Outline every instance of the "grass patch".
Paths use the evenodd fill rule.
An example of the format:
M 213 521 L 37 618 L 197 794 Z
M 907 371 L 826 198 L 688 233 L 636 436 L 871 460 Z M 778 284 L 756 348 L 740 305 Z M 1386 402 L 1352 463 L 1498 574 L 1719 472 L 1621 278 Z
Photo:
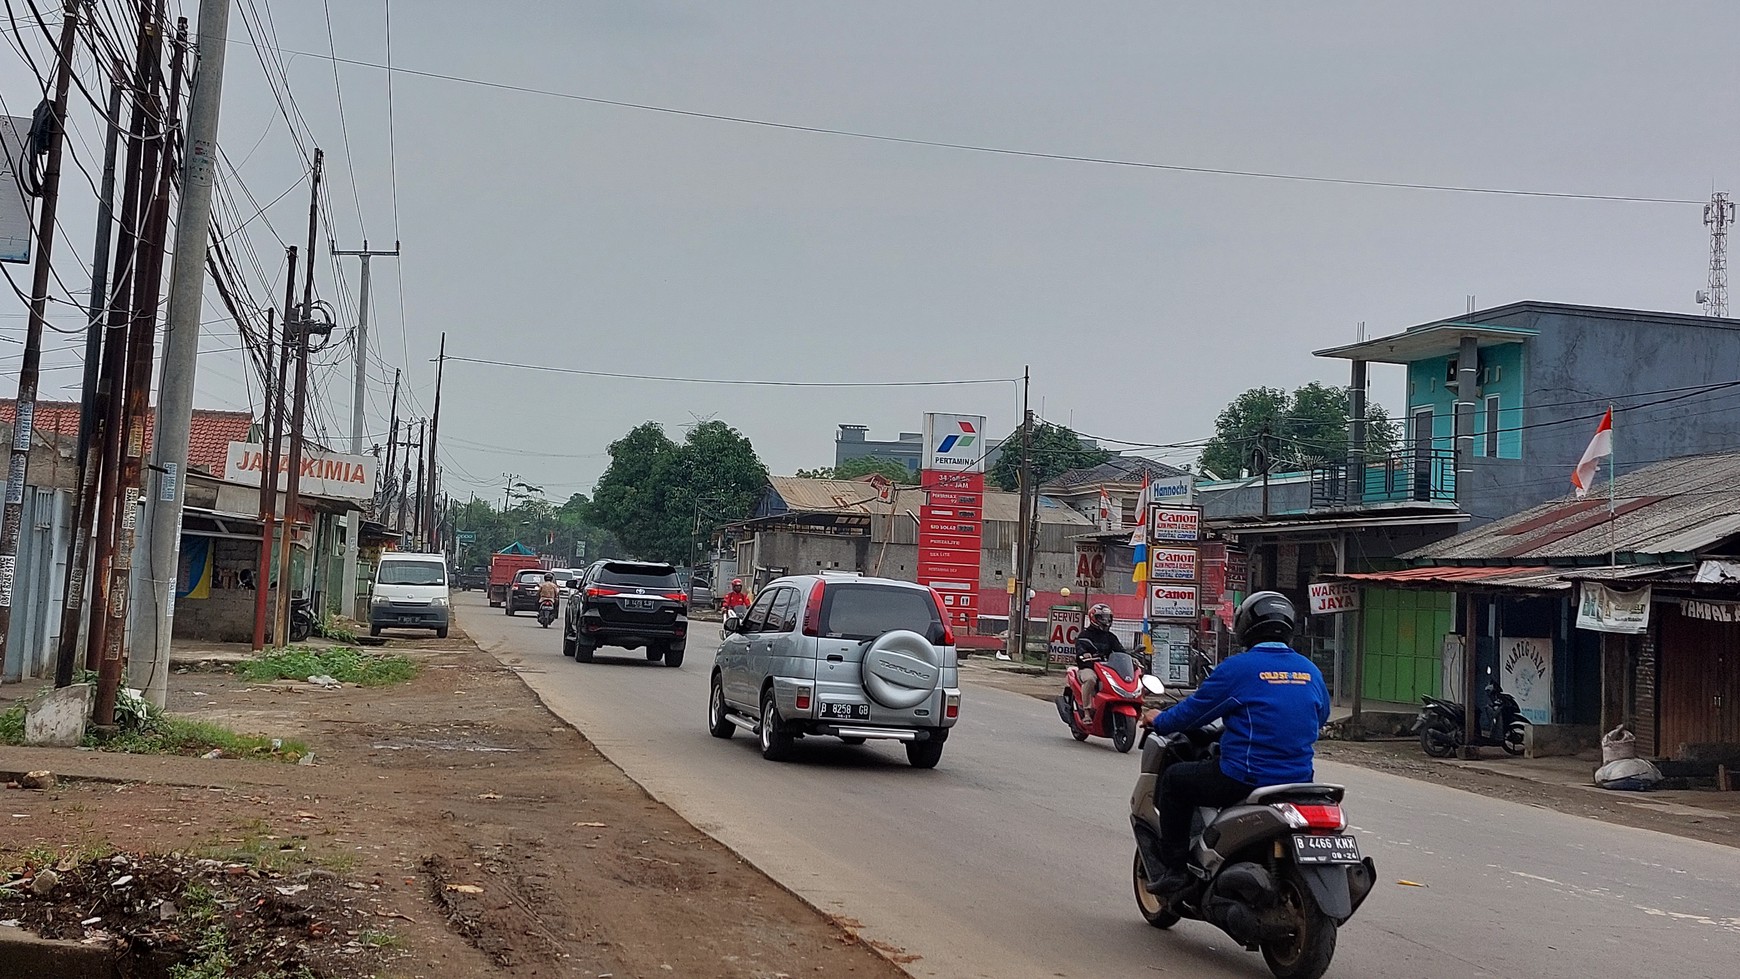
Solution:
M 159 715 L 141 730 L 128 730 L 101 740 L 94 735 L 87 738 L 87 746 L 109 751 L 138 754 L 202 755 L 216 749 L 228 758 L 267 758 L 289 762 L 297 762 L 310 751 L 306 743 L 296 739 L 278 739 L 258 735 L 240 734 L 211 723 L 167 715 Z
M 319 649 L 302 646 L 293 646 L 241 664 L 237 673 L 248 681 L 261 682 L 283 679 L 303 680 L 311 676 L 330 676 L 340 681 L 367 686 L 382 686 L 409 681 L 418 674 L 418 665 L 407 657 L 370 654 L 352 647 L 343 646 Z
M 18 704 L 0 713 L 0 744 L 13 745 L 22 745 L 24 740 L 24 732 L 26 708 L 23 704 Z

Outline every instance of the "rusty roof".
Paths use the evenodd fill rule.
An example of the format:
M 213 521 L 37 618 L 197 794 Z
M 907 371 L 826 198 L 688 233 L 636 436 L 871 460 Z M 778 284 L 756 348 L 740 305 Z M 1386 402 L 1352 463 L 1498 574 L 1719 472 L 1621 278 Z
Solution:
M 1373 585 L 1434 588 L 1462 586 L 1470 588 L 1498 588 L 1532 590 L 1566 590 L 1572 586 L 1562 579 L 1563 569 L 1537 567 L 1435 566 L 1412 568 L 1388 572 L 1354 573 L 1332 577 Z
M 227 459 L 229 442 L 248 442 L 253 422 L 252 412 L 195 408 L 192 414 L 187 462 L 191 468 L 203 468 L 213 473 L 221 473 Z M 81 407 L 79 402 L 50 400 L 37 400 L 32 430 L 77 437 Z M 146 414 L 144 425 L 144 445 L 148 454 L 152 445 L 156 413 L 154 409 Z M 0 420 L 10 425 L 16 412 L 16 400 L 0 398 Z
M 886 515 L 898 509 L 916 512 L 923 501 L 923 490 L 916 486 L 895 486 L 893 504 L 879 501 L 877 488 L 869 482 L 860 480 L 819 479 L 791 476 L 770 476 L 770 483 L 773 490 L 793 513 L 856 515 L 861 516 Z M 988 489 L 984 494 L 983 520 L 1014 522 L 1018 519 L 1019 496 L 1015 493 Z M 1091 525 L 1092 521 L 1072 509 L 1041 496 L 1040 522 L 1051 524 Z
M 1566 496 L 1403 555 L 1407 559 L 1438 562 L 1528 563 L 1559 564 L 1605 558 L 1614 553 L 1647 559 L 1704 552 L 1740 534 L 1740 451 L 1677 458 L 1649 465 L 1620 477 L 1614 487 L 1611 509 L 1606 498 L 1582 499 Z

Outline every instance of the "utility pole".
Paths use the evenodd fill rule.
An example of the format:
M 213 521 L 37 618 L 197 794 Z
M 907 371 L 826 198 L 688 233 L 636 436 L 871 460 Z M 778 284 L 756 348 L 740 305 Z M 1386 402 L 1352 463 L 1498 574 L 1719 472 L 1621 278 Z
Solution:
M 371 258 L 375 256 L 398 256 L 399 242 L 390 250 L 371 250 L 365 238 L 360 250 L 339 250 L 336 241 L 330 243 L 329 254 L 333 256 L 358 256 L 362 260 L 358 303 L 358 321 L 354 337 L 355 363 L 352 407 L 352 430 L 351 453 L 360 456 L 364 451 L 364 414 L 368 360 L 367 337 L 370 287 Z M 356 567 L 358 560 L 362 513 L 353 512 L 347 515 L 344 572 L 340 584 L 340 603 L 345 615 L 355 616 L 357 594 Z
M 70 686 L 74 671 L 87 579 L 91 517 L 95 505 L 100 463 L 101 421 L 106 415 L 111 375 L 103 375 L 105 319 L 103 309 L 107 295 L 111 240 L 114 222 L 113 207 L 124 67 L 118 58 L 111 65 L 112 81 L 107 109 L 104 166 L 100 186 L 87 327 L 78 450 L 78 479 L 63 587 L 64 600 L 57 649 L 55 686 Z
M 440 338 L 436 384 L 429 430 L 427 457 L 429 461 L 429 474 L 427 492 L 430 527 L 427 535 L 428 550 L 435 551 L 441 549 L 437 528 L 439 524 L 436 516 L 437 480 L 437 468 L 438 430 L 440 415 L 445 356 L 445 331 Z
M 216 149 L 230 0 L 201 0 L 196 70 L 190 95 L 164 336 L 152 464 L 157 490 L 148 504 L 145 544 L 147 593 L 157 595 L 157 603 L 140 621 L 135 643 L 146 655 L 136 659 L 132 679 L 154 706 L 166 707 L 168 668 L 177 585 L 186 470 L 189 444 L 213 188 L 216 174 Z M 186 20 L 179 20 L 176 56 L 185 59 Z M 172 105 L 180 94 L 172 88 Z
M 295 291 L 298 270 L 299 246 L 286 246 L 287 268 L 278 360 L 271 388 L 266 397 L 268 419 L 262 447 L 261 504 L 263 531 L 254 635 L 254 650 L 264 649 L 268 619 L 276 626 L 278 607 L 284 600 L 287 579 L 273 574 L 278 562 L 274 561 L 273 542 L 277 542 L 281 553 L 288 553 L 293 522 L 288 512 L 279 519 L 278 480 L 282 467 L 293 321 L 296 315 Z M 277 596 L 269 616 L 265 607 L 275 576 L 277 580 Z M 270 344 L 266 363 L 271 372 Z
M 400 378 L 400 371 L 396 369 L 391 407 L 386 455 L 380 471 L 381 486 L 378 492 L 377 513 L 382 522 L 386 522 L 386 514 L 392 503 L 392 488 L 396 483 L 393 466 L 395 458 L 398 433 L 398 417 L 397 413 Z
M 1033 508 L 1030 498 L 1033 479 L 1031 459 L 1032 452 L 1031 429 L 1032 415 L 1029 405 L 1030 369 L 1024 369 L 1023 386 L 1023 418 L 1021 432 L 1022 459 L 1019 471 L 1019 491 L 1015 581 L 1015 592 L 1010 601 L 1010 648 L 1005 655 L 1017 659 L 1024 659 L 1026 651 L 1027 614 L 1027 593 L 1029 589 L 1030 545 L 1028 527 Z
M 418 449 L 416 472 L 416 500 L 413 510 L 412 537 L 416 550 L 422 551 L 426 525 L 426 515 L 424 510 L 425 496 L 425 468 L 427 419 L 419 422 Z
M 131 339 L 129 330 L 140 241 L 139 212 L 142 208 L 145 179 L 145 126 L 146 114 L 144 65 L 155 26 L 143 1 L 137 34 L 130 117 L 121 206 L 114 261 L 116 272 L 109 299 L 101 377 L 107 378 L 108 400 L 100 427 L 101 463 L 93 514 L 96 525 L 95 548 L 89 575 L 91 612 L 86 639 L 86 668 L 95 672 L 101 665 L 111 621 L 110 589 L 115 551 L 115 525 L 120 516 L 120 472 L 125 416 L 124 406 Z
M 41 352 L 54 241 L 67 103 L 79 10 L 77 0 L 66 0 L 58 51 L 54 98 L 47 115 L 38 114 L 38 129 L 30 135 L 33 144 L 46 139 L 47 158 L 39 190 L 42 202 L 37 221 L 37 242 L 26 342 L 20 369 L 3 513 L 0 517 L 0 661 L 4 660 L 11 615 L 35 410 L 39 384 Z
M 315 148 L 311 180 L 309 230 L 305 269 L 303 300 L 292 322 L 286 323 L 286 343 L 293 329 L 296 343 L 296 368 L 289 433 L 289 453 L 284 514 L 284 544 L 279 559 L 279 587 L 274 645 L 280 647 L 288 644 L 291 585 L 291 546 L 295 523 L 300 506 L 300 473 L 303 451 L 309 345 L 308 338 L 313 329 L 313 281 L 319 217 L 318 191 L 323 167 L 323 150 Z
M 93 722 L 99 728 L 113 728 L 113 709 L 126 671 L 128 629 L 140 499 L 159 299 L 171 195 L 174 140 L 180 124 L 179 90 L 184 63 L 186 20 L 179 19 L 169 86 L 165 94 L 160 71 L 162 0 L 158 0 L 155 12 L 142 2 L 141 17 L 153 23 L 148 56 L 141 64 L 148 115 L 160 121 L 154 139 L 146 144 L 141 194 L 146 184 L 155 186 L 136 258 L 139 274 L 135 277 L 126 384 L 125 446 L 119 477 L 118 527 L 111 566 L 109 624 L 99 665 Z

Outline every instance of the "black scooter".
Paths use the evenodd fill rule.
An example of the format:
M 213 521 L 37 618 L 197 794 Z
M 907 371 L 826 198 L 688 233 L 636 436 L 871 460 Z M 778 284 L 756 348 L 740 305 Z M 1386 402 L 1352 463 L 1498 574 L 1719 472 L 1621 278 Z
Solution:
M 540 626 L 546 628 L 553 622 L 556 616 L 556 600 L 546 598 L 540 600 L 537 620 Z
M 1197 919 L 1216 926 L 1248 951 L 1260 951 L 1276 979 L 1318 979 L 1327 971 L 1336 948 L 1338 929 L 1354 915 L 1375 884 L 1375 861 L 1361 854 L 1342 808 L 1343 786 L 1318 783 L 1262 787 L 1245 800 L 1222 809 L 1202 808 L 1193 822 L 1190 883 L 1179 893 L 1160 898 L 1149 891 L 1149 882 L 1160 877 L 1160 827 L 1155 798 L 1163 772 L 1172 763 L 1218 757 L 1219 721 L 1206 728 L 1169 736 L 1142 735 L 1141 773 L 1131 799 L 1131 821 L 1137 844 L 1132 872 L 1134 896 L 1142 917 L 1155 928 L 1168 929 L 1181 919 Z M 1148 694 L 1161 695 L 1165 687 L 1153 676 L 1144 676 L 1143 685 Z
M 288 638 L 290 642 L 298 643 L 308 640 L 315 630 L 316 624 L 314 612 L 314 601 L 312 597 L 293 595 L 290 602 Z
M 1475 746 L 1499 746 L 1508 754 L 1515 756 L 1524 753 L 1530 723 L 1522 714 L 1515 698 L 1502 690 L 1497 681 L 1491 681 L 1485 689 L 1488 697 L 1486 709 L 1476 730 Z M 1412 729 L 1418 733 L 1423 751 L 1431 758 L 1451 758 L 1466 742 L 1466 714 L 1462 704 L 1438 698 L 1423 696 L 1421 710 Z

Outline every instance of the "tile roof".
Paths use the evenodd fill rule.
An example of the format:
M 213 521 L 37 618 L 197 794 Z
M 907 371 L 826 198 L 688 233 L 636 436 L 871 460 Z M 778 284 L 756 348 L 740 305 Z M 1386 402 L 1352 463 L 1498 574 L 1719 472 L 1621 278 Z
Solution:
M 216 474 L 222 472 L 230 441 L 247 441 L 253 424 L 252 412 L 205 409 L 194 409 L 188 458 L 189 466 Z M 38 400 L 33 424 L 34 429 L 75 437 L 78 431 L 81 406 L 78 402 Z M 15 417 L 16 399 L 0 399 L 0 420 L 10 425 Z M 147 414 L 145 426 L 145 451 L 150 452 L 154 430 L 155 410 Z
M 1049 488 L 1061 489 L 1102 484 L 1140 484 L 1144 474 L 1153 479 L 1162 479 L 1185 475 L 1186 471 L 1154 460 L 1136 456 L 1119 456 L 1095 466 L 1066 471 L 1045 484 Z
M 880 503 L 875 485 L 859 480 L 816 479 L 791 476 L 772 476 L 769 483 L 789 510 L 796 513 L 836 513 L 844 515 L 887 515 L 897 506 L 902 510 L 916 510 L 922 501 L 922 491 L 916 486 L 897 487 L 896 504 Z M 984 520 L 1015 522 L 1018 518 L 1019 494 L 987 489 L 984 495 Z M 1077 512 L 1041 496 L 1040 516 L 1041 523 L 1090 525 L 1091 521 Z
M 1402 556 L 1415 560 L 1547 563 L 1606 557 L 1613 552 L 1634 555 L 1695 554 L 1740 534 L 1740 452 L 1680 457 L 1650 465 L 1620 477 L 1613 489 L 1614 506 L 1610 512 L 1607 501 L 1563 497 Z

